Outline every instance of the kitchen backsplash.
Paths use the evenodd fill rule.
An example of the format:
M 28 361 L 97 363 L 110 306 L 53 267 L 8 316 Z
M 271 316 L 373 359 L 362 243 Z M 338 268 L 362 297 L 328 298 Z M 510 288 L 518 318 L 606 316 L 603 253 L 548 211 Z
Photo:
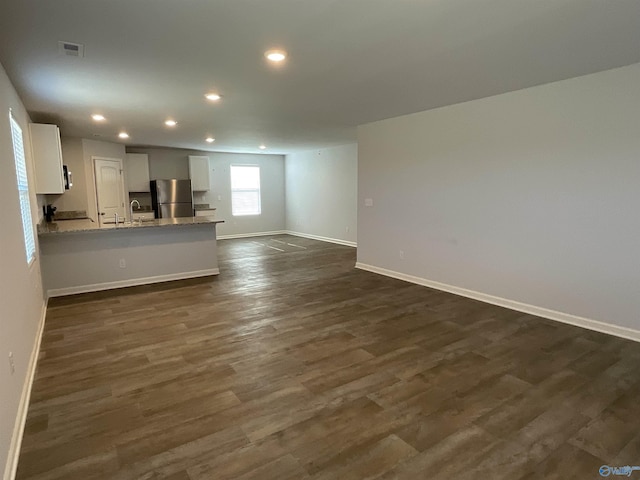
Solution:
M 151 194 L 148 192 L 129 192 L 129 201 L 137 200 L 140 204 L 141 209 L 134 208 L 134 211 L 151 211 L 151 204 L 152 206 L 151 198 Z
M 82 219 L 87 219 L 87 212 L 84 210 L 70 210 L 66 211 L 56 211 L 53 217 L 57 220 Z

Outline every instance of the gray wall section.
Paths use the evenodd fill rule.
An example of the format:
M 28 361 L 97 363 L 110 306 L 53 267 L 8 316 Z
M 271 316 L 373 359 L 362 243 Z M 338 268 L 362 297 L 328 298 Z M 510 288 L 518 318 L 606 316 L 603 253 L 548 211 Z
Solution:
M 304 234 L 355 243 L 357 239 L 357 144 L 286 155 L 285 164 L 286 204 L 286 218 L 287 230 Z
M 607 323 L 640 329 L 640 215 L 637 210 L 640 203 L 640 64 L 480 100 L 359 126 L 358 195 L 358 262 L 462 288 Z M 366 198 L 374 199 L 372 208 L 363 206 Z
M 280 155 L 267 155 L 220 153 L 213 153 L 209 155 L 212 169 L 212 190 L 201 196 L 202 202 L 217 208 L 217 216 L 221 219 L 225 219 L 225 223 L 218 226 L 218 236 L 262 232 L 281 231 L 285 229 L 285 196 L 284 157 Z M 231 192 L 230 165 L 259 165 L 261 175 L 261 215 L 233 217 L 231 213 Z
M 216 210 L 216 218 L 226 220 L 217 227 L 218 236 L 259 233 L 264 232 L 281 231 L 285 229 L 285 198 L 284 157 L 280 155 L 256 154 L 223 153 L 167 148 L 139 148 L 131 147 L 126 150 L 130 153 L 145 153 L 149 155 L 149 167 L 151 179 L 173 178 L 184 179 L 189 178 L 188 155 L 209 156 L 211 183 L 211 191 L 203 193 L 194 192 L 194 203 L 206 203 Z M 258 165 L 261 170 L 261 192 L 262 214 L 257 216 L 232 217 L 231 209 L 230 165 Z
M 42 273 L 45 291 L 62 289 L 79 288 L 113 282 L 123 282 L 167 276 L 185 274 L 218 268 L 215 223 L 194 226 L 157 227 L 126 229 L 64 234 L 54 234 L 40 237 L 42 256 Z M 125 260 L 125 268 L 120 267 L 120 259 Z
M 169 148 L 144 148 L 128 147 L 126 153 L 148 153 L 150 180 L 163 179 L 189 179 L 189 172 L 188 155 L 208 155 L 208 153 L 179 149 Z
M 0 65 L 0 163 L 3 172 L 0 176 L 0 204 L 2 208 L 2 225 L 0 229 L 0 245 L 1 249 L 0 264 L 0 473 L 5 472 L 5 478 L 9 478 L 10 463 L 9 458 L 11 442 L 19 416 L 20 401 L 27 384 L 29 362 L 36 343 L 38 330 L 45 306 L 41 284 L 39 253 L 31 265 L 27 264 L 24 244 L 23 231 L 16 178 L 9 114 L 10 108 L 22 129 L 29 179 L 32 186 L 34 182 L 28 123 L 30 119 L 23 105 L 5 73 Z M 32 192 L 31 199 L 33 222 L 38 221 L 36 195 Z M 8 359 L 9 352 L 13 353 L 15 372 L 10 371 Z

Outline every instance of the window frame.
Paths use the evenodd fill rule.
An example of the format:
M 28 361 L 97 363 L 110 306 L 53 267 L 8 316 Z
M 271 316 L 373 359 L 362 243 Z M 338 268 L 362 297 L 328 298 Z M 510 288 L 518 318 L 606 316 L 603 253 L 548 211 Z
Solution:
M 230 167 L 230 181 L 231 203 L 231 213 L 233 217 L 237 217 L 258 216 L 262 214 L 261 185 L 261 170 L 259 165 L 253 164 L 232 164 Z M 258 188 L 233 188 L 233 172 L 234 168 L 253 168 L 257 169 L 258 175 Z M 258 201 L 257 204 L 257 212 L 247 213 L 234 213 L 234 192 L 244 192 L 251 193 L 256 192 Z
M 23 130 L 19 123 L 15 118 L 11 109 L 9 111 L 9 120 L 11 133 L 14 162 L 15 176 L 21 215 L 21 219 L 25 252 L 28 266 L 31 266 L 35 262 L 37 255 L 37 249 L 32 212 L 28 173 Z

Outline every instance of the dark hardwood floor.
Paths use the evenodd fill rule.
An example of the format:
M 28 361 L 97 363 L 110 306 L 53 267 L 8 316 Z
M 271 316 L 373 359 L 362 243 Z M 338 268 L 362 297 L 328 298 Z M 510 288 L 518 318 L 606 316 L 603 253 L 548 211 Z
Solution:
M 220 277 L 54 299 L 50 303 L 18 469 L 18 479 L 169 479 L 173 480 L 276 479 L 597 479 L 600 465 L 640 465 L 640 344 L 527 315 L 355 269 L 355 249 L 295 237 L 281 236 L 219 241 Z

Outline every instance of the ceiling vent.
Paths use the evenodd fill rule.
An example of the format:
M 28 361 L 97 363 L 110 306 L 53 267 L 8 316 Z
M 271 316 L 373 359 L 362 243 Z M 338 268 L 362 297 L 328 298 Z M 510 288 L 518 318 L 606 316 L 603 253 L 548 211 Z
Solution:
M 59 53 L 63 55 L 77 57 L 84 57 L 84 45 L 80 44 L 72 43 L 73 42 L 58 41 L 58 47 Z

